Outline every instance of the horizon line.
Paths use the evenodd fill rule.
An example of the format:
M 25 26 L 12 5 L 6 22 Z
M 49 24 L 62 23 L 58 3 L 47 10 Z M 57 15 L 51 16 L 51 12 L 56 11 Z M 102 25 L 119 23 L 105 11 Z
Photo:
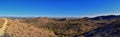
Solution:
M 50 16 L 0 16 L 1 17 L 42 17 L 55 18 L 84 18 L 85 17 L 92 18 L 100 16 L 107 16 L 111 15 L 111 14 L 107 15 L 100 15 L 88 16 L 66 16 L 68 17 L 64 16 L 65 17 L 61 16 L 52 16 L 54 17 Z M 119 16 L 120 14 L 112 14 L 112 15 Z

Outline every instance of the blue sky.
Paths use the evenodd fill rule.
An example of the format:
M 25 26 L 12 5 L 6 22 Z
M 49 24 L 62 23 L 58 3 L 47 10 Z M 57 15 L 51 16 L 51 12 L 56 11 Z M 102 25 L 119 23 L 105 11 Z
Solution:
M 50 17 L 79 17 L 90 16 L 88 17 L 103 15 L 119 14 L 120 14 L 120 0 L 0 0 L 0 16 L 21 16 L 26 17 L 31 16 L 35 16 Z

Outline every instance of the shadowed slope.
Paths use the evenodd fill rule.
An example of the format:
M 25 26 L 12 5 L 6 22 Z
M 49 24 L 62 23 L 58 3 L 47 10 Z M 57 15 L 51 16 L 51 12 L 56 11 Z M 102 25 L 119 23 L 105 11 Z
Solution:
M 99 37 L 97 36 L 102 37 L 119 37 L 120 35 L 120 30 L 117 28 L 115 27 L 118 25 L 114 24 L 109 24 L 111 25 L 107 25 L 103 27 L 98 28 L 88 32 L 87 32 L 83 34 L 87 37 Z

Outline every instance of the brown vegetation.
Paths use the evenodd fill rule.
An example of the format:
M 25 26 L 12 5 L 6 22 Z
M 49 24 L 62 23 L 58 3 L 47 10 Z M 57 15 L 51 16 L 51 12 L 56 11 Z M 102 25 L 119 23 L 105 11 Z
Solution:
M 8 26 L 6 32 L 6 37 L 87 37 L 86 34 L 90 34 L 89 36 L 92 34 L 90 33 L 94 33 L 95 36 L 100 36 L 98 35 L 102 33 L 99 32 L 95 33 L 93 32 L 97 30 L 98 29 L 99 30 L 101 30 L 99 29 L 104 30 L 104 28 L 110 28 L 107 26 L 113 26 L 110 24 L 114 24 L 118 25 L 114 27 L 117 28 L 115 27 L 120 28 L 120 19 L 114 20 L 101 20 L 103 19 L 97 20 L 92 20 L 87 17 L 83 18 L 72 19 L 64 18 L 42 18 L 38 17 L 40 18 L 35 18 L 27 19 L 29 18 L 23 19 L 14 19 L 16 20 L 12 19 L 8 19 Z M 1 22 L 0 22 L 1 24 L 3 23 Z M 114 33 L 113 31 L 112 35 Z M 108 36 L 110 35 L 105 35 Z M 1 19 L 0 21 L 2 21 Z M 106 32 L 105 34 L 107 34 Z M 112 27 L 111 28 L 112 30 Z

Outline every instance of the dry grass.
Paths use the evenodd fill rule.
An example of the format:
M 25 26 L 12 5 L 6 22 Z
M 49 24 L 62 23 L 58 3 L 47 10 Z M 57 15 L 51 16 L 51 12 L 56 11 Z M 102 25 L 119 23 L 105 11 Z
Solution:
M 9 26 L 7 28 L 6 33 L 8 37 L 49 37 L 49 35 L 56 37 L 58 36 L 55 36 L 53 32 L 46 29 L 40 28 L 38 28 L 34 26 L 27 24 L 19 22 L 20 21 L 9 20 L 9 24 L 8 22 Z
M 64 19 L 66 18 L 61 19 L 57 19 L 43 18 L 34 18 L 32 19 L 22 19 L 24 20 L 18 19 L 14 20 L 8 19 L 8 26 L 6 32 L 6 37 L 73 37 L 77 36 L 81 37 L 85 37 L 83 34 L 83 33 L 88 32 L 97 28 L 105 26 L 107 24 L 109 24 L 115 22 L 116 23 L 115 21 L 117 20 L 90 20 L 86 18 L 80 19 L 82 18 L 76 19 Z M 0 18 L 0 24 L 4 23 L 3 22 Z M 120 23 L 118 23 L 116 24 L 120 24 Z M 118 20 L 117 22 L 119 22 Z

